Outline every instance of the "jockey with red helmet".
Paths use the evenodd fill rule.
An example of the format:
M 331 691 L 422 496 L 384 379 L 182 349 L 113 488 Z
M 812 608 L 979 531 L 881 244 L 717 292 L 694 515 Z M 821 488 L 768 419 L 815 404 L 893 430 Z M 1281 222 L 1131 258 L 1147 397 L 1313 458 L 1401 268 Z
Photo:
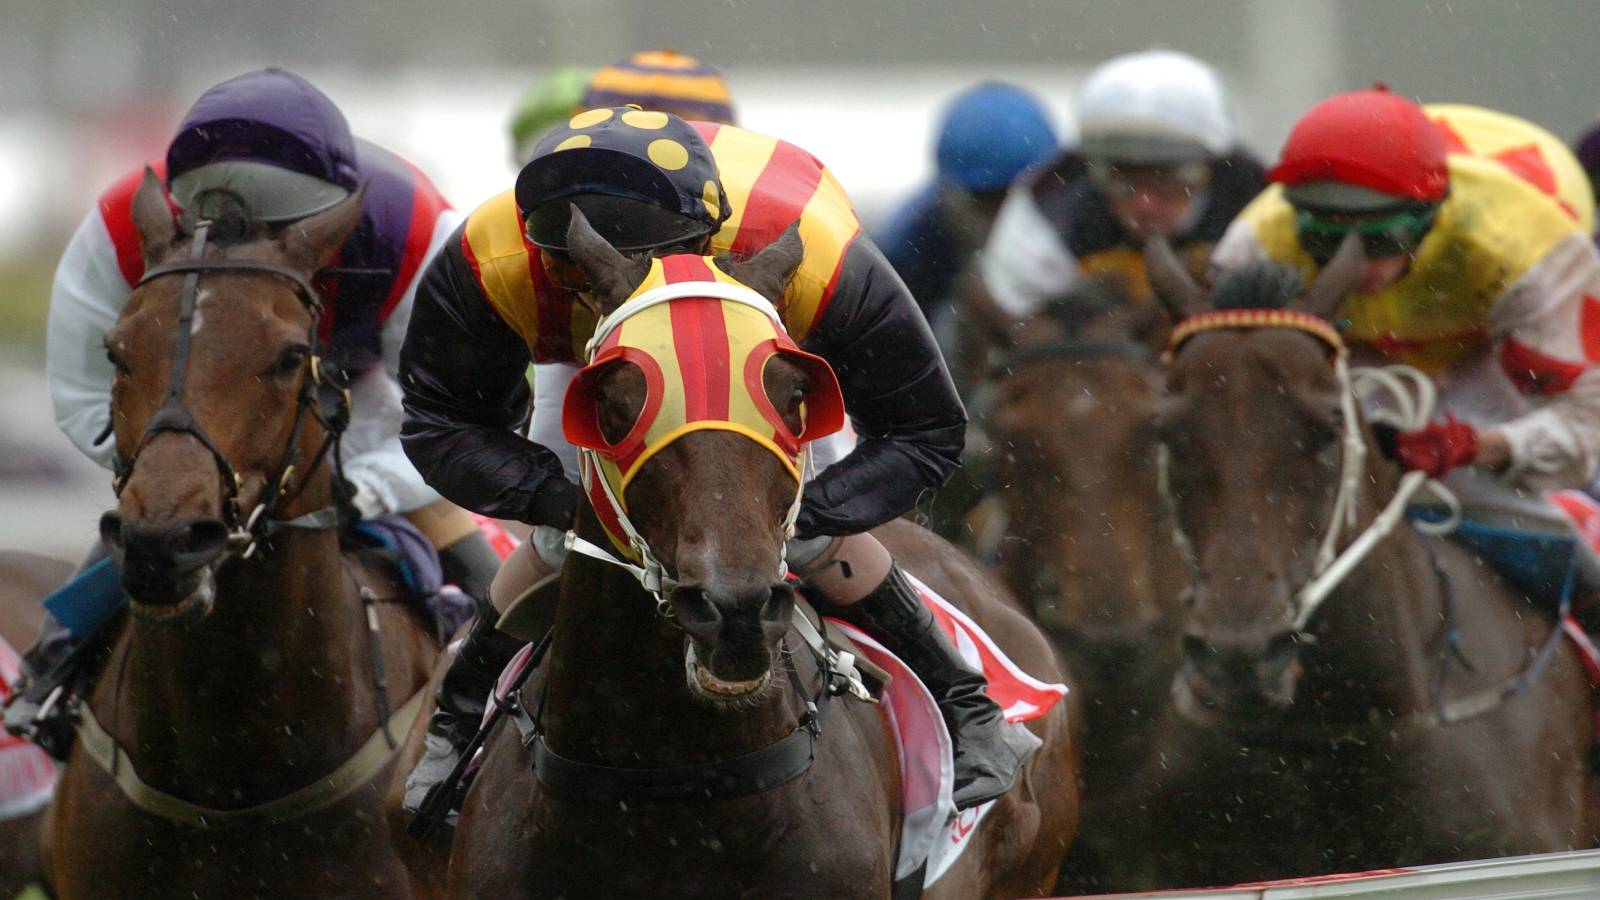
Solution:
M 1529 123 L 1487 110 L 1461 106 L 1422 107 L 1381 87 L 1337 95 L 1318 104 L 1295 125 L 1270 176 L 1275 183 L 1240 215 L 1217 248 L 1212 262 L 1223 269 L 1266 257 L 1294 265 L 1307 277 L 1328 261 L 1349 234 L 1357 234 L 1366 259 L 1359 289 L 1344 300 L 1335 323 L 1355 348 L 1415 367 L 1432 376 L 1439 387 L 1441 419 L 1423 429 L 1398 435 L 1395 452 L 1402 466 L 1445 479 L 1471 510 L 1482 510 L 1504 524 L 1547 528 L 1560 521 L 1542 491 L 1584 486 L 1600 466 L 1600 264 L 1600 256 L 1589 239 L 1594 206 L 1576 163 L 1556 139 Z
M 324 286 L 327 359 L 349 377 L 353 416 L 344 438 L 343 473 L 354 489 L 354 504 L 364 517 L 406 513 L 440 549 L 445 579 L 482 598 L 499 561 L 466 513 L 450 505 L 425 483 L 399 445 L 400 393 L 394 377 L 418 281 L 426 265 L 461 219 L 425 175 L 396 154 L 353 136 L 342 113 L 325 94 L 296 74 L 271 68 L 240 74 L 205 91 L 186 114 L 164 156 L 148 164 L 166 183 L 170 205 L 184 214 L 206 216 L 217 210 L 241 208 L 272 231 L 329 208 L 364 186 L 362 216 L 338 254 L 339 266 L 356 270 L 329 279 Z M 48 324 L 48 378 L 58 426 L 86 456 L 107 467 L 114 466 L 115 447 L 108 429 L 114 371 L 101 342 L 126 305 L 145 265 L 130 207 L 145 170 L 141 164 L 111 186 L 84 218 L 63 254 L 53 284 Z M 53 621 L 24 666 L 29 683 L 7 710 L 7 727 L 40 734 L 30 708 L 55 686 L 42 677 L 70 643 Z
M 917 671 L 938 702 L 956 743 L 955 802 L 965 808 L 1007 791 L 1034 747 L 1005 721 L 981 674 L 968 667 L 889 553 L 865 532 L 905 512 L 955 469 L 967 420 L 925 321 L 901 280 L 863 232 L 840 185 L 818 161 L 795 145 L 729 125 L 686 121 L 666 113 L 620 107 L 588 110 L 546 136 L 514 187 L 475 210 L 425 275 L 402 357 L 406 450 L 439 491 L 472 510 L 535 524 L 535 536 L 506 563 L 490 591 L 501 608 L 560 563 L 555 540 L 572 526 L 582 490 L 561 458 L 560 409 L 540 383 L 528 440 L 517 431 L 528 418 L 529 392 L 522 373 L 530 358 L 543 364 L 536 379 L 572 379 L 596 321 L 581 297 L 591 286 L 565 253 L 570 209 L 575 205 L 608 242 L 632 256 L 754 252 L 798 222 L 805 236 L 803 256 L 783 303 L 786 329 L 799 346 L 832 362 L 862 441 L 805 484 L 788 560 L 827 607 L 866 628 Z M 406 804 L 415 810 L 452 767 L 474 730 L 496 673 L 518 645 L 486 616 L 467 638 L 442 683 L 423 758 L 407 783 Z

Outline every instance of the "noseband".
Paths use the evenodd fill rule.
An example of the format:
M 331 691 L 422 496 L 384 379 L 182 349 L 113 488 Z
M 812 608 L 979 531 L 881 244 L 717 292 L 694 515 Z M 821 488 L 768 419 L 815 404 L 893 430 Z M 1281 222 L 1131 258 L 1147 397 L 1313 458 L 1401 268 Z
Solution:
M 164 401 L 147 424 L 133 453 L 125 460 L 118 459 L 112 488 L 119 497 L 143 449 L 158 432 L 173 432 L 191 435 L 210 451 L 217 467 L 222 489 L 222 518 L 230 533 L 230 545 L 241 551 L 241 558 L 249 559 L 273 526 L 328 528 L 337 525 L 337 506 L 332 506 L 289 520 L 274 520 L 270 514 L 299 493 L 332 447 L 335 453 L 350 414 L 350 396 L 321 364 L 318 349 L 319 324 L 323 308 L 319 294 L 305 273 L 272 262 L 242 259 L 213 259 L 204 257 L 211 220 L 202 220 L 196 226 L 189 258 L 147 269 L 137 287 L 172 274 L 184 274 L 174 353 Z M 192 342 L 192 328 L 201 274 L 217 271 L 265 273 L 286 279 L 311 317 L 308 339 L 307 374 L 301 381 L 295 417 L 277 467 L 266 482 L 254 508 L 246 515 L 242 515 L 238 500 L 242 486 L 238 472 L 183 403 L 182 393 Z M 307 413 L 321 424 L 327 433 L 308 471 L 297 481 L 293 459 Z

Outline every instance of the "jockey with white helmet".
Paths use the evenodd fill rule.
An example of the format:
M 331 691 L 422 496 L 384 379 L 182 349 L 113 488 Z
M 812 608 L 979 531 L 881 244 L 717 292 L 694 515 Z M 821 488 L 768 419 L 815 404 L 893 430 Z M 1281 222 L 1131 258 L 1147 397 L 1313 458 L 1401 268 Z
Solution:
M 1231 109 L 1221 81 L 1211 67 L 1187 54 L 1160 49 L 1117 56 L 1094 70 L 1082 85 L 1077 102 L 1080 148 L 1039 169 L 1013 187 L 990 234 L 981 262 L 983 285 L 997 310 L 1011 318 L 1032 317 L 1087 276 L 1116 281 L 1137 302 L 1150 300 L 1141 251 L 1147 237 L 1165 236 L 1197 273 L 1202 271 L 1211 249 L 1233 217 L 1264 185 L 1263 167 L 1239 146 Z

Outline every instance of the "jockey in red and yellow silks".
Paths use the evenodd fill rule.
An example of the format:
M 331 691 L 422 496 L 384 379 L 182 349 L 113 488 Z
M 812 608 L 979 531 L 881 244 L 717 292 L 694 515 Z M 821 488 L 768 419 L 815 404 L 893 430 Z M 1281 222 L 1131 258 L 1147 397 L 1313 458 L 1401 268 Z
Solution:
M 1399 438 L 1401 464 L 1444 477 L 1470 507 L 1534 520 L 1551 518 L 1543 490 L 1584 486 L 1600 465 L 1600 257 L 1590 241 L 1594 204 L 1580 167 L 1552 136 L 1514 117 L 1466 106 L 1420 107 L 1381 88 L 1336 96 L 1313 109 L 1293 130 L 1269 188 L 1242 212 L 1215 251 L 1213 264 L 1224 269 L 1253 259 L 1272 258 L 1313 273 L 1352 228 L 1361 234 L 1368 262 L 1361 291 L 1345 299 L 1337 324 L 1348 343 L 1431 374 L 1440 389 L 1440 423 Z
M 478 208 L 425 276 L 401 363 L 406 410 L 403 444 L 439 492 L 479 512 L 533 523 L 537 534 L 570 529 L 580 492 L 560 454 L 568 449 L 551 385 L 564 389 L 596 324 L 580 297 L 591 285 L 567 254 L 570 210 L 579 209 L 598 235 L 624 254 L 652 257 L 751 256 L 796 226 L 801 243 L 799 265 L 778 303 L 785 329 L 798 348 L 825 359 L 833 368 L 861 442 L 804 484 L 793 523 L 798 542 L 788 558 L 819 603 L 863 626 L 917 671 L 939 704 L 956 743 L 955 802 L 968 807 L 1005 793 L 1037 743 L 1007 726 L 980 673 L 971 670 L 939 629 L 906 575 L 867 530 L 905 512 L 953 471 L 964 440 L 965 414 L 917 303 L 861 229 L 845 193 L 820 161 L 790 143 L 727 125 L 689 123 L 664 112 L 623 107 L 582 112 L 546 136 L 510 191 Z M 487 619 L 469 636 L 443 684 L 425 755 L 407 783 L 407 805 L 415 808 L 453 766 L 486 693 L 480 673 L 508 653 Z M 529 396 L 522 369 L 537 360 L 531 442 L 514 431 L 526 420 Z M 554 560 L 527 552 L 507 562 L 531 575 Z M 514 597 L 513 587 L 498 580 L 492 591 L 503 604 Z M 848 566 L 821 565 L 836 557 Z

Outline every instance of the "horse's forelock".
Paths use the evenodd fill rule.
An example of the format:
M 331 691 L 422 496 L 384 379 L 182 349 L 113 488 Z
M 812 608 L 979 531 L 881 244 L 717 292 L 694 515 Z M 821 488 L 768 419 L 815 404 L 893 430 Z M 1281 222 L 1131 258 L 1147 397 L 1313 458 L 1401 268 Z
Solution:
M 1294 268 L 1274 261 L 1256 261 L 1227 270 L 1221 274 L 1210 296 L 1213 309 L 1284 309 L 1303 292 L 1304 286 L 1301 276 Z

